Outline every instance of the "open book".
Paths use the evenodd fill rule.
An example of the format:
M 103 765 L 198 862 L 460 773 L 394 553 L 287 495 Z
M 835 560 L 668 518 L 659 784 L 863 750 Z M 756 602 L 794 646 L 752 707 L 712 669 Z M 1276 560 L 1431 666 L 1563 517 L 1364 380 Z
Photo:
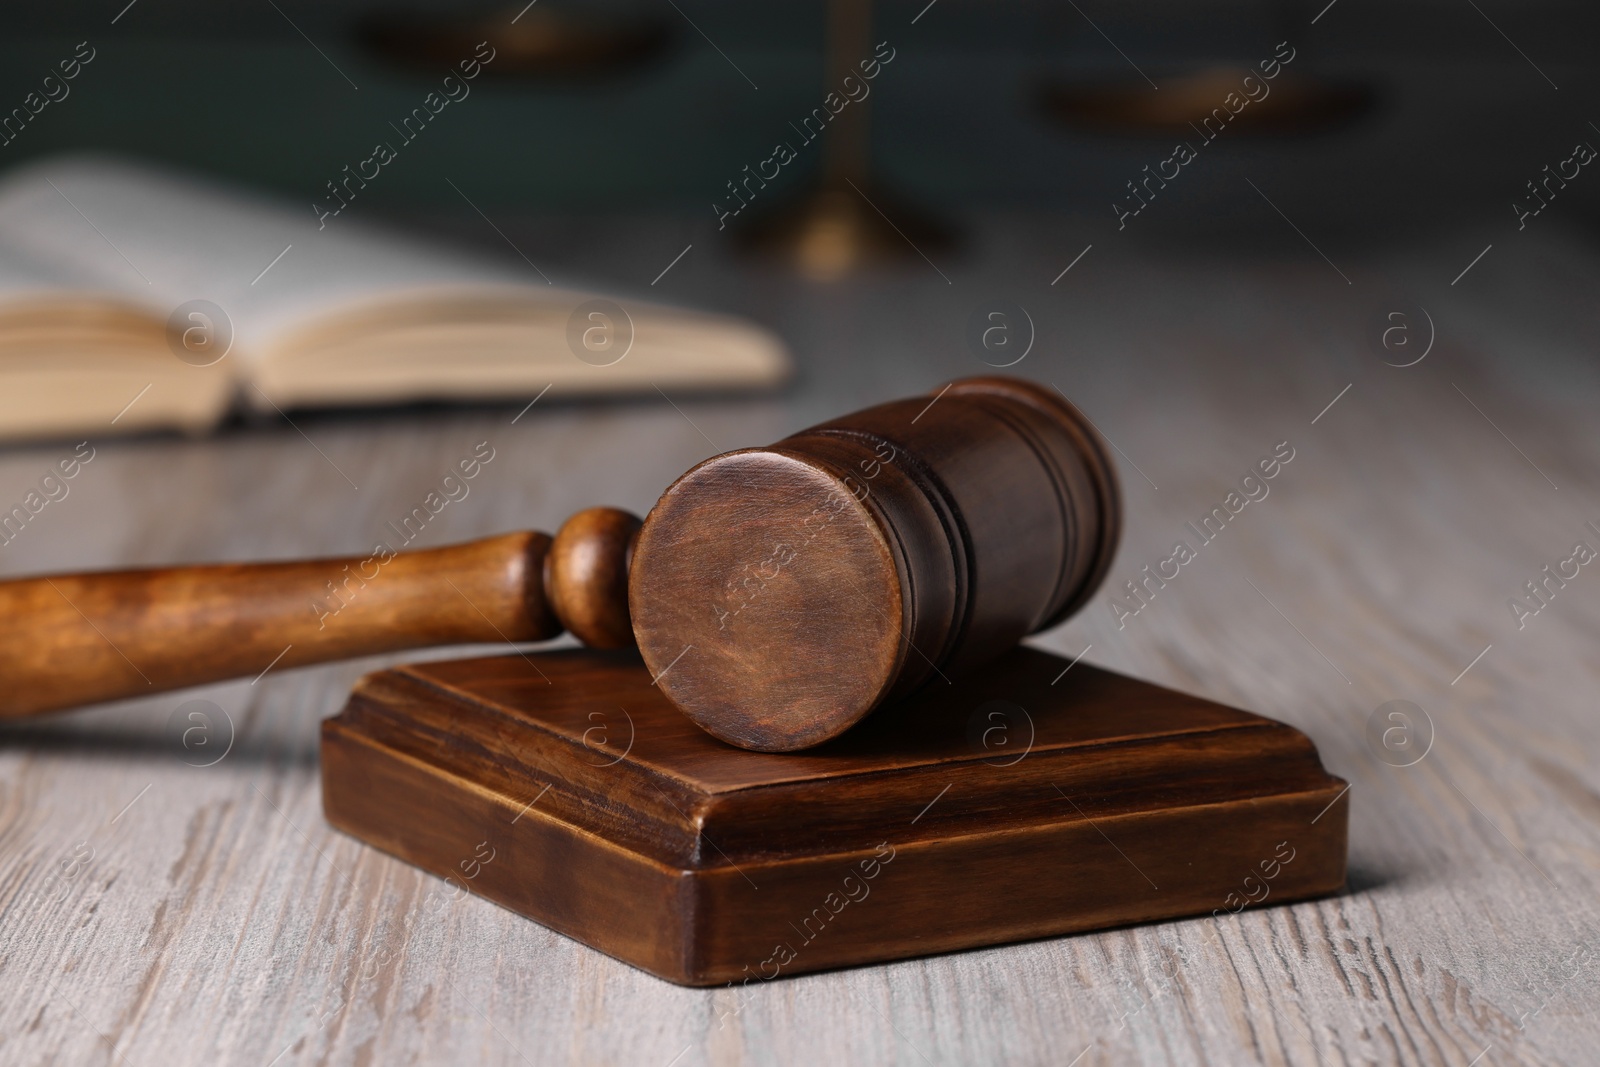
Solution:
M 771 333 L 743 320 L 553 286 L 531 265 L 520 269 L 374 230 L 347 218 L 319 219 L 309 205 L 298 210 L 211 182 L 109 157 L 69 156 L 33 162 L 0 178 L 0 438 L 98 434 L 154 428 L 210 429 L 237 403 L 264 410 L 441 400 L 532 399 L 548 386 L 565 395 L 770 386 L 786 377 L 789 365 L 783 346 Z

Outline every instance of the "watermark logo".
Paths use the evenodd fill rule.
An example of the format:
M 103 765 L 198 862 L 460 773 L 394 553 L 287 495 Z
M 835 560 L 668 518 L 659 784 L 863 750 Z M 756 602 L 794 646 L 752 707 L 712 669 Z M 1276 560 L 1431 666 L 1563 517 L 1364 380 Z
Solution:
M 1512 206 L 1519 223 L 1518 231 L 1525 229 L 1527 220 L 1540 214 L 1567 184 L 1578 177 L 1582 168 L 1595 159 L 1597 154 L 1593 146 L 1585 142 L 1578 142 L 1571 156 L 1552 167 L 1547 163 L 1542 169 L 1542 177 L 1526 181 L 1525 185 L 1530 195 L 1528 200 L 1513 202 Z
M 569 349 L 582 361 L 596 367 L 610 366 L 618 362 L 628 354 L 634 339 L 634 325 L 626 310 L 610 300 L 595 299 L 580 304 L 569 316 L 566 333 Z
M 853 103 L 865 102 L 871 91 L 870 82 L 896 58 L 896 50 L 885 41 L 877 44 L 871 57 L 860 60 L 850 74 L 843 76 L 837 89 L 827 93 L 822 102 L 796 124 L 791 120 L 788 125 L 797 136 L 799 147 L 787 140 L 788 132 L 783 133 L 784 140 L 777 143 L 771 155 L 753 166 L 746 164 L 736 178 L 724 184 L 731 197 L 721 202 L 712 202 L 711 208 L 719 223 L 718 231 L 725 229 L 728 218 L 736 217 L 772 182 L 778 179 L 783 168 L 795 161 L 804 147 L 822 137 L 833 119 Z
M 190 300 L 180 305 L 171 312 L 166 324 L 168 345 L 175 356 L 189 365 L 199 367 L 211 366 L 225 357 L 231 349 L 234 339 L 234 329 L 230 318 L 220 306 L 208 300 Z
M 235 728 L 230 715 L 218 705 L 208 700 L 198 699 L 184 702 L 170 714 L 165 733 L 182 762 L 193 767 L 204 768 L 217 764 L 230 752 L 235 736 Z
M 79 75 L 82 69 L 96 58 L 97 51 L 85 40 L 77 45 L 72 57 L 58 61 L 59 74 L 53 70 L 42 78 L 37 88 L 29 91 L 18 106 L 13 108 L 0 124 L 0 146 L 8 145 L 19 136 L 33 119 L 52 103 L 62 103 L 70 94 L 71 88 L 67 83 Z
M 1025 709 L 1014 703 L 999 699 L 985 702 L 972 712 L 967 721 L 967 739 L 969 749 L 976 754 L 985 756 L 984 763 L 997 767 L 1009 767 L 1018 763 L 1030 752 L 1035 739 L 1035 729 L 1030 715 Z
M 582 733 L 581 740 L 584 748 L 597 755 L 599 759 L 590 761 L 592 765 L 604 767 L 612 766 L 624 759 L 631 751 L 635 738 L 635 730 L 631 715 L 619 707 L 623 722 L 617 722 L 613 716 L 603 711 L 591 711 L 587 717 L 592 724 Z
M 451 104 L 463 102 L 470 94 L 469 82 L 480 74 L 483 68 L 496 58 L 497 52 L 486 40 L 478 43 L 472 57 L 459 61 L 457 69 L 444 77 L 438 89 L 429 92 L 418 105 L 396 123 L 391 120 L 388 125 L 398 136 L 398 142 L 386 140 L 375 144 L 372 153 L 352 167 L 346 163 L 335 178 L 325 182 L 330 198 L 312 203 L 321 230 L 325 228 L 327 219 L 338 215 L 397 158 L 401 150 L 413 142 L 429 124 Z M 446 177 L 446 182 L 471 205 L 471 200 Z
M 1434 737 L 1434 726 L 1426 711 L 1412 701 L 1396 700 L 1384 703 L 1374 710 L 1367 721 L 1366 736 L 1368 747 L 1379 760 L 1393 767 L 1409 767 L 1418 763 L 1430 752 Z
M 1252 104 L 1266 100 L 1272 90 L 1270 83 L 1297 57 L 1297 51 L 1286 40 L 1277 44 L 1272 58 L 1259 61 L 1257 69 L 1244 76 L 1236 90 L 1228 92 L 1198 123 L 1188 124 L 1197 136 L 1198 146 L 1186 139 L 1176 144 L 1171 155 L 1156 164 L 1154 170 L 1147 163 L 1138 178 L 1125 182 L 1130 195 L 1115 200 L 1111 206 L 1119 224 L 1118 231 L 1125 229 L 1127 220 L 1140 214 L 1170 182 L 1175 181 L 1187 166 L 1198 158 L 1200 153 L 1226 129 L 1232 120 Z
M 1389 366 L 1403 368 L 1417 365 L 1430 353 L 1436 339 L 1436 328 L 1429 312 L 1418 304 L 1400 301 L 1390 301 L 1374 313 L 1369 322 L 1368 343 L 1373 352 Z
M 89 841 L 83 840 L 72 848 L 70 854 L 46 874 L 43 883 L 22 897 L 22 901 L 26 907 L 41 907 L 69 897 L 79 875 L 85 871 L 96 858 L 96 849 Z
M 1271 489 L 1269 484 L 1296 455 L 1296 450 L 1287 440 L 1276 445 L 1271 456 L 1263 457 L 1240 477 L 1237 489 L 1231 490 L 1207 513 L 1185 524 L 1182 538 L 1174 542 L 1171 554 L 1152 565 L 1144 566 L 1138 578 L 1124 581 L 1122 592 L 1109 592 L 1107 601 L 1121 630 L 1125 628 L 1127 620 L 1140 614 L 1169 582 L 1175 580 L 1199 555 L 1199 551 L 1216 538 L 1250 503 L 1259 503 L 1269 496 Z M 1189 538 L 1192 533 L 1195 543 L 1191 546 Z
M 1021 362 L 1030 352 L 1035 339 L 1035 329 L 1030 314 L 1018 304 L 996 302 L 981 305 L 972 312 L 968 319 L 965 334 L 967 345 L 985 364 L 998 369 L 1011 367 Z

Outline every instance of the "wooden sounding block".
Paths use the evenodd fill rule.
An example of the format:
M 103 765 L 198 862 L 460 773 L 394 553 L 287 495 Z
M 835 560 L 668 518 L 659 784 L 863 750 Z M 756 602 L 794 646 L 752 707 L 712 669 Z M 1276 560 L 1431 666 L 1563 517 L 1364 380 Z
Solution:
M 1162 919 L 1197 916 L 1332 893 L 1345 881 L 1347 784 L 1325 772 L 1311 740 L 1288 725 L 1088 666 L 1022 647 L 951 685 L 938 684 L 884 708 L 841 737 L 800 754 L 751 752 L 729 746 L 700 729 L 669 702 L 635 653 L 577 650 L 421 664 L 370 674 L 359 683 L 341 714 L 323 724 L 322 766 L 325 814 L 333 826 L 627 963 L 674 982 L 700 986 L 764 979 Z

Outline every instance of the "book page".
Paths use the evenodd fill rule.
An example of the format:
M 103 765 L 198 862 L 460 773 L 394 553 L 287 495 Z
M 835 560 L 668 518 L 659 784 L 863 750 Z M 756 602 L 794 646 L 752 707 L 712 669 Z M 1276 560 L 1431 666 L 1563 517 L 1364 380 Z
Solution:
M 655 382 L 704 388 L 772 385 L 787 376 L 788 357 L 776 337 L 748 322 L 629 299 L 619 319 L 627 332 L 626 365 L 575 351 L 570 322 L 596 294 L 552 285 L 531 270 L 479 259 L 456 250 L 384 232 L 350 217 L 319 218 L 309 199 L 304 210 L 221 184 L 107 156 L 67 156 L 35 161 L 0 178 L 0 244 L 43 264 L 84 292 L 113 293 L 149 309 L 163 322 L 194 300 L 213 303 L 232 328 L 231 362 L 248 368 L 262 406 L 486 398 L 535 392 L 553 381 L 575 393 L 647 389 Z
M 425 247 L 341 217 L 322 230 L 308 203 L 303 215 L 284 204 L 216 182 L 108 156 L 78 155 L 39 159 L 0 178 L 0 241 L 80 289 L 118 292 L 165 313 L 187 300 L 208 299 L 228 312 L 245 351 L 267 344 L 272 334 L 367 298 L 410 288 L 517 282 L 515 277 L 493 265 L 485 267 L 449 250 Z
M 228 368 L 201 368 L 183 362 L 172 353 L 162 310 L 144 293 L 44 254 L 0 230 L 0 439 L 19 439 L 80 434 L 88 436 L 166 426 L 199 432 L 215 425 L 227 410 L 233 387 Z

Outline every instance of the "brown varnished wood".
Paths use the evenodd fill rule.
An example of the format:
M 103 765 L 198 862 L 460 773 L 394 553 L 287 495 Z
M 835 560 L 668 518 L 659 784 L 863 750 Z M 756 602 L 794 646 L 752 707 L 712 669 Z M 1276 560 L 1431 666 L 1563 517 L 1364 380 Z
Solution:
M 367 557 L 62 576 L 0 583 L 0 715 L 15 716 L 377 652 L 452 643 L 546 640 L 566 629 L 593 648 L 621 648 L 635 643 L 670 700 L 700 726 L 732 744 L 763 751 L 795 751 L 836 737 L 886 701 L 975 669 L 1075 610 L 1102 581 L 1120 531 L 1120 498 L 1110 462 L 1092 425 L 1057 393 L 1017 378 L 962 379 L 922 397 L 884 404 L 802 431 L 773 445 L 715 456 L 673 483 L 644 522 L 616 508 L 594 508 L 574 514 L 552 539 L 530 532 L 399 556 L 382 545 Z
M 566 630 L 590 647 L 611 649 L 629 647 L 634 643 L 626 596 L 633 546 L 642 522 L 633 514 L 616 508 L 599 507 L 582 510 L 567 520 L 556 533 L 544 562 L 544 590 L 551 609 Z
M 324 810 L 333 825 L 626 962 L 678 983 L 702 985 L 799 973 L 1172 917 L 1234 911 L 1249 896 L 1272 902 L 1334 892 L 1344 881 L 1348 798 L 1303 733 L 1277 722 L 1081 664 L 1023 647 L 957 681 L 891 704 L 858 729 L 803 754 L 752 753 L 724 745 L 679 715 L 635 655 L 576 650 L 512 657 L 430 663 L 368 675 L 323 731 Z M 1008 702 L 1007 745 L 983 737 L 993 701 Z M 853 876 L 866 894 L 842 906 L 845 876 Z M 492 864 L 470 864 L 481 841 L 496 854 Z M 795 957 L 774 965 L 780 945 Z
M 704 728 L 732 744 L 763 751 L 792 751 L 835 738 L 885 701 L 981 666 L 1080 607 L 1104 579 L 1120 533 L 1121 499 L 1111 463 L 1092 425 L 1057 393 L 1017 378 L 964 379 L 924 396 L 885 404 L 809 428 L 768 447 L 723 454 L 697 466 L 668 489 L 643 525 L 631 579 L 630 604 L 640 651 L 672 701 Z
M 674 1067 L 1039 1065 L 1105 1067 L 1471 1063 L 1487 1067 L 1592 1063 L 1600 1035 L 1589 932 L 1600 924 L 1600 714 L 1600 598 L 1581 577 L 1520 632 L 1504 602 L 1598 515 L 1569 503 L 1600 498 L 1580 375 L 1522 373 L 1510 390 L 1493 344 L 1397 371 L 1333 346 L 1362 334 L 1323 260 L 1216 252 L 1197 273 L 1181 249 L 1103 261 L 1100 241 L 1061 281 L 1071 357 L 1037 321 L 1057 381 L 1161 487 L 1156 493 L 1121 458 L 1129 531 L 1106 587 L 1071 622 L 1036 641 L 1069 659 L 1094 646 L 1061 684 L 1091 663 L 1286 720 L 1312 736 L 1329 771 L 1351 780 L 1349 889 L 1328 899 L 1141 926 L 733 989 L 688 990 L 643 974 L 328 827 L 306 739 L 372 666 L 308 668 L 203 693 L 234 715 L 240 742 L 218 766 L 200 771 L 156 748 L 155 728 L 188 693 L 62 720 L 7 724 L 0 944 L 11 980 L 0 1003 L 7 1063 L 161 1064 L 259 1053 L 258 1067 L 297 1041 L 278 1063 L 612 1064 Z M 286 525 L 274 555 L 338 555 L 365 548 L 374 511 L 388 514 L 485 436 L 530 460 L 466 502 L 450 522 L 462 539 L 512 529 L 521 499 L 525 525 L 548 531 L 588 503 L 648 506 L 674 477 L 715 450 L 668 404 L 543 409 L 559 386 L 507 431 L 520 406 L 342 424 L 335 439 L 305 429 L 362 488 L 358 495 L 291 429 L 103 449 L 68 497 L 0 552 L 6 577 L 163 562 L 255 559 L 264 528 Z M 690 402 L 661 386 L 720 445 L 766 444 L 808 423 L 964 373 L 971 354 L 930 327 L 966 314 L 935 273 L 818 291 L 713 258 L 703 279 L 820 339 L 789 403 Z M 1600 346 L 1600 324 L 1575 296 L 1600 259 L 1553 227 L 1538 234 L 1540 315 L 1526 315 L 1532 286 L 1468 286 L 1505 251 L 1499 242 L 1432 313 L 1541 351 Z M 1123 631 L 1104 602 L 1275 444 L 1279 425 L 1300 455 Z M 1076 252 L 1035 215 L 979 231 L 985 255 L 955 290 L 1005 291 L 1014 275 L 1052 280 Z M 1362 729 L 1376 704 L 1403 696 L 1433 715 L 1437 742 L 1419 765 L 1399 769 L 1378 760 Z M 1403 291 L 1421 259 L 1453 278 L 1479 250 L 1446 237 L 1362 258 Z M 629 220 L 561 235 L 568 260 L 648 234 L 674 256 L 677 220 Z M 1557 493 L 1449 386 L 1452 379 L 1561 487 Z M 4 451 L 5 486 L 38 478 L 36 450 Z M 1352 687 L 1244 581 L 1250 579 L 1354 682 Z M 86 835 L 100 852 L 71 880 L 61 867 Z M 1285 340 L 1266 365 L 1253 338 Z M 1356 385 L 1311 427 L 1307 425 L 1353 377 Z M 126 251 L 91 205 L 65 190 Z M 866 905 L 886 900 L 890 866 Z M 657 290 L 704 250 L 699 242 Z
M 354 557 L 240 565 L 228 564 L 47 576 L 0 583 L 0 715 L 13 717 L 305 665 L 403 649 L 445 644 L 546 640 L 561 634 L 562 624 L 543 592 L 551 537 L 530 530 L 439 548 L 397 554 L 385 549 Z M 595 637 L 615 631 L 617 617 L 626 618 L 625 588 L 616 580 L 594 583 L 565 597 L 563 608 Z M 574 561 L 590 576 L 595 555 L 626 549 L 615 542 L 625 513 L 596 508 L 606 514 L 591 519 L 581 512 L 569 522 L 563 559 Z

